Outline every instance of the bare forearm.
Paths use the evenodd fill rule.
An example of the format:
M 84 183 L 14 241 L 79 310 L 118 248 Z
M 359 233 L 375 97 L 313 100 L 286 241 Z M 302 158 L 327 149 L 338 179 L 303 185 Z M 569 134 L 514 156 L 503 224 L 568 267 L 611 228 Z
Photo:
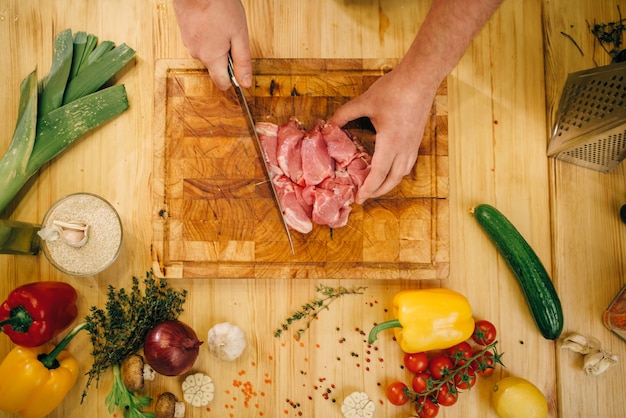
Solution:
M 399 67 L 406 75 L 420 73 L 421 82 L 427 82 L 432 85 L 438 85 L 452 70 L 456 65 L 473 39 L 499 6 L 503 0 L 434 0 L 427 16 Z M 423 80 L 424 72 L 428 73 L 434 78 L 431 80 Z M 418 73 L 414 70 L 419 68 Z

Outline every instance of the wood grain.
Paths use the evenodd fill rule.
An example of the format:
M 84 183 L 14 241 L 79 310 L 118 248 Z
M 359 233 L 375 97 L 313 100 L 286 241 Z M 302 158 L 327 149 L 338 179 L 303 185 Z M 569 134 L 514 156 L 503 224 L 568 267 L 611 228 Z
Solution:
M 222 92 L 215 88 L 207 72 L 192 60 L 164 60 L 157 64 L 155 100 L 156 110 L 154 197 L 155 205 L 154 228 L 155 268 L 165 277 L 286 277 L 303 278 L 441 279 L 447 277 L 449 264 L 448 245 L 447 89 L 445 83 L 440 87 L 420 149 L 419 159 L 411 175 L 407 176 L 397 188 L 381 198 L 361 206 L 354 204 L 347 227 L 334 229 L 318 225 L 307 235 L 292 231 L 296 254 L 291 254 L 283 227 L 244 115 L 233 91 Z M 392 68 L 393 60 L 289 60 L 267 59 L 254 61 L 254 80 L 248 101 L 254 120 L 283 124 L 294 116 L 307 128 L 332 114 L 340 105 L 363 92 L 380 76 Z M 367 121 L 355 121 L 345 127 L 373 153 L 375 133 Z
M 558 160 L 550 159 L 551 198 L 552 202 L 551 215 L 553 226 L 554 282 L 563 301 L 579 301 L 575 304 L 564 304 L 565 329 L 593 336 L 601 340 L 606 348 L 620 355 L 620 364 L 600 379 L 589 379 L 584 374 L 568 372 L 568 367 L 559 367 L 558 372 L 562 395 L 559 399 L 559 411 L 576 411 L 580 417 L 615 417 L 624 415 L 625 404 L 617 382 L 623 381 L 626 344 L 603 325 L 602 314 L 626 281 L 624 243 L 626 239 L 626 228 L 619 218 L 619 209 L 626 201 L 626 170 L 623 162 L 615 169 L 607 174 Z M 626 7 L 625 1 L 601 1 L 596 3 L 577 0 L 566 4 L 545 2 L 546 88 L 548 127 L 554 126 L 558 105 L 568 74 L 610 64 L 610 57 L 590 31 L 589 25 L 617 22 L 620 18 L 618 6 L 624 14 Z M 575 366 L 576 358 L 566 351 L 557 351 L 557 360 L 562 364 Z M 593 396 L 571 396 L 574 391 L 584 386 L 587 394 L 598 394 Z M 585 279 L 574 284 L 571 279 L 576 276 Z M 576 258 L 576 253 L 585 255 Z
M 567 73 L 593 67 L 592 55 L 602 64 L 603 52 L 595 50 L 587 32 L 587 22 L 617 20 L 617 5 L 626 12 L 625 0 L 530 0 L 506 1 L 483 28 L 447 80 L 449 171 L 437 174 L 448 181 L 450 230 L 449 249 L 450 275 L 444 280 L 292 280 L 284 271 L 269 279 L 170 279 L 174 288 L 190 290 L 182 318 L 203 337 L 215 322 L 233 321 L 244 328 L 249 345 L 241 358 L 231 363 L 220 362 L 203 347 L 194 369 L 209 373 L 216 383 L 216 397 L 208 408 L 187 408 L 186 417 L 341 417 L 340 402 L 353 390 L 364 390 L 377 405 L 376 417 L 405 418 L 414 414 L 410 405 L 395 407 L 385 399 L 385 386 L 396 380 L 410 381 L 410 374 L 402 368 L 402 354 L 389 333 L 382 336 L 374 349 L 364 344 L 360 331 L 389 318 L 393 294 L 404 289 L 444 286 L 467 295 L 476 317 L 494 321 L 506 366 L 459 396 L 459 401 L 438 414 L 442 417 L 497 417 L 489 402 L 493 384 L 506 375 L 522 376 L 536 384 L 549 399 L 550 417 L 619 418 L 626 416 L 622 386 L 626 372 L 626 344 L 602 325 L 601 314 L 624 282 L 626 230 L 615 215 L 626 196 L 625 166 L 608 175 L 546 158 L 550 118 Z M 137 51 L 137 59 L 113 82 L 126 84 L 131 106 L 126 113 L 78 142 L 34 177 L 4 215 L 20 221 L 39 222 L 52 203 L 65 194 L 82 191 L 100 194 L 114 205 L 122 218 L 124 237 L 121 255 L 111 267 L 97 276 L 77 279 L 57 271 L 42 257 L 0 255 L 0 295 L 5 296 L 16 286 L 38 280 L 57 280 L 71 283 L 79 292 L 79 317 L 84 317 L 92 306 L 104 307 L 108 286 L 128 287 L 133 274 L 140 276 L 153 264 L 153 215 L 159 211 L 152 203 L 154 167 L 155 65 L 162 59 L 190 59 L 181 39 L 171 0 L 3 0 L 0 9 L 0 43 L 7 50 L 1 57 L 0 148 L 5 151 L 10 141 L 18 108 L 20 80 L 36 67 L 42 76 L 50 66 L 54 35 L 65 28 L 89 31 L 118 43 L 125 42 Z M 382 0 L 242 0 L 247 12 L 253 58 L 354 59 L 402 58 L 430 8 L 430 1 Z M 619 363 L 602 376 L 586 376 L 581 369 L 581 358 L 540 337 L 523 298 L 507 266 L 467 211 L 481 201 L 494 204 L 512 220 L 551 271 L 564 308 L 567 330 L 593 335 L 620 357 Z M 78 382 L 49 418 L 122 417 L 122 411 L 108 412 L 105 401 L 113 380 L 109 369 L 81 404 L 80 396 L 91 362 L 89 337 L 83 333 L 67 347 L 82 367 Z M 272 333 L 293 311 L 317 296 L 317 285 L 368 287 L 364 294 L 338 300 L 314 322 L 301 341 L 295 341 L 288 332 L 279 340 Z M 181 398 L 181 378 L 159 376 L 141 393 L 151 397 L 168 390 Z M 15 345 L 0 334 L 0 359 Z M 560 31 L 568 33 L 584 48 L 584 58 Z M 0 411 L 1 418 L 18 418 Z

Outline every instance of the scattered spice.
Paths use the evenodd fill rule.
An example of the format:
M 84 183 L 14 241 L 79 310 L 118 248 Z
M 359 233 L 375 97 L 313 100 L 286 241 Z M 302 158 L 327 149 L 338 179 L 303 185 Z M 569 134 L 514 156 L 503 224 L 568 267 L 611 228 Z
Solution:
M 315 290 L 323 296 L 302 306 L 301 310 L 294 312 L 274 333 L 274 337 L 280 337 L 284 331 L 287 331 L 291 325 L 297 321 L 306 320 L 305 327 L 297 330 L 294 335 L 295 340 L 299 340 L 304 333 L 310 326 L 312 321 L 318 318 L 319 313 L 325 309 L 329 309 L 329 305 L 334 301 L 341 296 L 351 294 L 363 294 L 366 287 L 349 288 L 341 287 L 335 288 L 319 284 Z

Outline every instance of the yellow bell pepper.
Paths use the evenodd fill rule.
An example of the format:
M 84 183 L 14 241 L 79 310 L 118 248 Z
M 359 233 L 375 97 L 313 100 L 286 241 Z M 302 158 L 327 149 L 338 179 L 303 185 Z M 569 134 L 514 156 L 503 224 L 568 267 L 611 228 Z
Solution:
M 466 340 L 472 335 L 474 328 L 474 322 L 470 305 L 466 297 L 452 290 L 440 288 L 433 289 L 411 290 L 402 291 L 396 294 L 393 300 L 393 311 L 395 319 L 381 323 L 372 328 L 368 339 L 370 344 L 376 340 L 378 332 L 393 327 L 396 339 L 403 351 L 407 353 L 413 353 L 448 348 Z
M 65 339 L 55 347 L 48 343 L 35 348 L 16 346 L 6 357 L 0 365 L 0 409 L 8 413 L 18 413 L 24 418 L 41 418 L 47 415 L 59 405 L 77 380 L 79 369 L 77 362 L 68 351 L 62 348 L 67 344 Z

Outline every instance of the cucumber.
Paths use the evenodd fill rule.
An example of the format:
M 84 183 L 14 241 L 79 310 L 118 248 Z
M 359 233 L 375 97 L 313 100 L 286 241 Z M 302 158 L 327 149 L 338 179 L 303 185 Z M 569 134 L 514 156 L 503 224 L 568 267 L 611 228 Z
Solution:
M 535 252 L 511 222 L 497 209 L 487 204 L 482 204 L 475 207 L 472 211 L 475 218 L 503 257 L 514 274 L 524 295 L 535 323 L 544 338 L 555 341 L 561 334 L 563 327 L 563 315 L 561 303 L 548 273 Z

